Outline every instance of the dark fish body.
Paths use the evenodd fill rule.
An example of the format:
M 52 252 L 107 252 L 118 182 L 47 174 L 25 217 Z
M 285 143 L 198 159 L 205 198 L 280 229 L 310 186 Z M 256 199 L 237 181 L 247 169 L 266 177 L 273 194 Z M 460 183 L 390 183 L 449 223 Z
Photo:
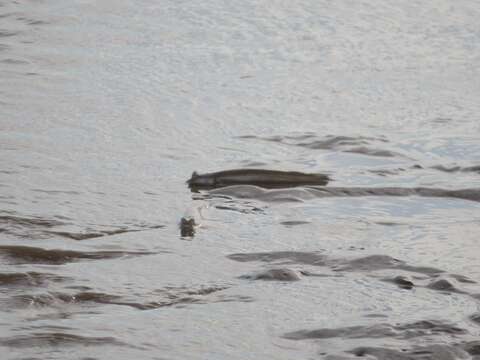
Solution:
M 266 188 L 276 188 L 291 187 L 309 185 L 316 185 L 323 186 L 327 184 L 330 179 L 327 175 L 321 174 L 312 174 L 297 172 L 293 172 L 270 170 L 246 169 L 237 169 L 203 174 L 201 175 L 196 172 L 193 173 L 191 178 L 187 182 L 190 188 L 203 189 L 209 189 L 234 185 L 254 185 Z

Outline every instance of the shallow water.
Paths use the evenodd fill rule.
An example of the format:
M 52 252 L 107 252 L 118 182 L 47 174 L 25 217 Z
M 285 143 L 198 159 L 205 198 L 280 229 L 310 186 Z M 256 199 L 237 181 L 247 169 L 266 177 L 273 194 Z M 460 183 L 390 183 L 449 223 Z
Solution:
M 480 267 L 479 258 L 480 203 L 463 198 L 407 196 L 317 197 L 308 188 L 285 189 L 278 195 L 240 197 L 235 194 L 191 193 L 185 183 L 195 169 L 201 173 L 245 167 L 329 174 L 333 181 L 326 186 L 343 188 L 360 187 L 428 188 L 449 190 L 480 189 L 480 27 L 480 5 L 474 1 L 397 2 L 393 1 L 269 1 L 253 2 L 107 1 L 48 1 L 0 1 L 0 348 L 7 359 L 101 359 L 106 356 L 121 359 L 290 359 L 294 358 L 461 359 L 480 355 Z M 198 221 L 193 236 L 180 236 L 180 218 L 189 215 Z M 293 270 L 295 281 L 275 281 L 276 268 Z

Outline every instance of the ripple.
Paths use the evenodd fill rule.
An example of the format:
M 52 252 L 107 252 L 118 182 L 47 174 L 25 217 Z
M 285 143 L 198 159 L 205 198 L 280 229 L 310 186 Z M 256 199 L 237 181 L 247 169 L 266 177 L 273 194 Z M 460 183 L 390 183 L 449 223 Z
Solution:
M 56 215 L 56 218 L 64 221 L 33 216 L 31 217 L 8 214 L 0 216 L 0 226 L 0 231 L 22 238 L 49 238 L 53 236 L 68 238 L 74 240 L 83 240 L 106 236 L 115 235 L 124 233 L 133 232 L 163 228 L 165 225 L 149 224 L 142 223 L 125 226 L 110 226 L 114 229 L 98 230 L 87 228 L 83 231 L 72 231 L 64 230 L 67 226 L 72 224 L 74 220 Z M 52 230 L 56 227 L 63 227 L 63 230 Z
M 450 323 L 438 320 L 424 320 L 415 322 L 399 325 L 380 324 L 365 326 L 357 326 L 337 328 L 325 328 L 314 330 L 301 330 L 285 334 L 283 337 L 288 339 L 295 340 L 338 338 L 348 338 L 352 339 L 367 338 L 383 338 L 390 337 L 400 339 L 407 339 L 441 334 L 458 335 L 463 335 L 469 332 Z
M 188 288 L 184 287 L 160 289 L 154 292 L 152 296 L 160 299 L 143 302 L 134 301 L 127 299 L 123 296 L 89 291 L 84 291 L 71 294 L 59 292 L 50 292 L 43 294 L 28 294 L 18 295 L 11 298 L 13 305 L 18 308 L 35 307 L 56 307 L 60 305 L 80 305 L 97 304 L 127 306 L 140 310 L 149 310 L 166 307 L 179 306 L 190 304 L 204 304 L 214 302 L 223 302 L 229 299 L 233 301 L 234 297 L 207 297 L 210 295 L 229 288 L 228 286 L 208 286 L 197 288 Z
M 264 189 L 260 187 L 251 185 L 235 185 L 214 189 L 207 193 L 213 196 L 225 196 L 244 199 L 254 199 L 269 202 L 286 202 L 310 200 L 317 198 L 342 197 L 363 197 L 368 196 L 401 197 L 414 196 L 438 198 L 447 198 L 460 199 L 469 201 L 480 202 L 480 189 L 475 188 L 469 189 L 448 190 L 446 189 L 419 187 L 413 188 L 391 187 L 341 187 L 319 186 L 298 187 L 291 189 Z
M 415 347 L 411 349 L 403 349 L 399 350 L 377 347 L 361 347 L 348 351 L 352 353 L 357 357 L 373 357 L 378 360 L 413 360 L 417 359 L 422 360 L 449 360 L 464 359 L 468 357 L 468 353 L 464 351 L 460 348 L 443 344 L 434 344 L 432 345 Z
M 274 262 L 282 264 L 303 264 L 319 266 L 326 266 L 326 256 L 320 254 L 315 252 L 306 252 L 284 251 L 280 251 L 278 252 L 247 253 L 241 253 L 228 255 L 227 258 L 237 261 L 242 262 L 246 262 L 257 261 L 270 263 Z M 279 263 L 278 260 L 282 260 Z
M 28 227 L 38 227 L 38 226 L 50 228 L 55 226 L 64 225 L 65 223 L 57 220 L 41 218 L 39 217 L 25 217 L 10 215 L 2 215 L 0 218 L 0 225 L 6 225 L 19 226 L 17 225 Z
M 9 37 L 14 36 L 20 33 L 18 32 L 17 32 L 5 30 L 0 29 L 0 37 Z
M 0 286 L 38 286 L 47 284 L 50 282 L 61 282 L 66 280 L 68 278 L 48 273 L 28 272 L 24 273 L 0 273 Z
M 463 166 L 465 167 L 459 166 L 452 166 L 450 167 L 442 165 L 434 165 L 436 166 L 432 166 L 432 168 L 440 171 L 448 173 L 467 172 L 474 172 L 480 174 L 480 165 L 470 166 Z
M 60 332 L 40 332 L 30 335 L 26 335 L 3 338 L 0 338 L 0 346 L 20 348 L 43 347 L 56 347 L 89 346 L 112 345 L 127 345 L 112 337 L 89 337 Z
M 287 145 L 302 147 L 315 150 L 330 150 L 376 157 L 395 157 L 408 158 L 404 154 L 386 149 L 378 148 L 389 142 L 386 138 L 359 136 L 358 137 L 328 135 L 323 137 L 319 137 L 311 133 L 289 136 L 281 136 L 261 137 L 250 135 L 238 137 L 242 139 L 255 139 L 259 140 L 279 143 Z

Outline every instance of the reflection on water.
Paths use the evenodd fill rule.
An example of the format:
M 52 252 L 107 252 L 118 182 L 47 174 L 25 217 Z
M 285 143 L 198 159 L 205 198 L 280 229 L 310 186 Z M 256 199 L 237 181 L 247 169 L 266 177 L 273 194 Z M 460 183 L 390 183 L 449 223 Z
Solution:
M 117 359 L 148 358 L 190 359 L 207 358 L 254 358 L 285 359 L 300 358 L 453 359 L 479 356 L 480 337 L 478 239 L 480 212 L 479 66 L 479 6 L 474 2 L 445 0 L 429 3 L 384 1 L 202 2 L 105 0 L 101 2 L 0 2 L 0 346 L 8 358 L 95 359 L 107 352 Z M 184 181 L 195 171 L 210 174 L 221 169 L 293 171 L 304 174 L 328 174 L 329 184 L 297 182 L 297 187 L 266 189 L 267 185 L 246 181 L 231 187 L 191 193 Z

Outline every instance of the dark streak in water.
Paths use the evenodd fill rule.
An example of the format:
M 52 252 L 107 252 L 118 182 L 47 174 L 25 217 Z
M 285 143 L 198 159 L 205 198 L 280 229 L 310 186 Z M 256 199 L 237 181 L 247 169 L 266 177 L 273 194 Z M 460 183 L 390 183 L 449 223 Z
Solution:
M 157 226 L 152 226 L 145 229 L 119 229 L 106 231 L 94 232 L 89 232 L 79 233 L 63 231 L 48 231 L 48 233 L 75 240 L 83 240 L 101 237 L 115 235 L 124 233 L 135 232 L 143 231 L 149 229 L 156 229 L 164 227 L 162 224 Z
M 10 37 L 18 34 L 18 32 L 16 32 L 5 30 L 1 30 L 0 28 L 0 37 Z
M 303 225 L 311 223 L 308 221 L 296 220 L 292 220 L 290 221 L 284 221 L 279 223 L 283 225 L 285 226 L 288 227 Z
M 9 286 L 7 287 L 16 286 L 38 286 L 42 285 L 51 281 L 55 282 L 59 282 L 67 280 L 67 278 L 52 274 L 45 273 L 31 272 L 24 273 L 0 273 L 0 286 Z
M 272 263 L 272 262 L 276 262 L 280 264 L 303 264 L 319 266 L 326 266 L 326 257 L 318 253 L 312 252 L 305 252 L 283 251 L 279 252 L 273 252 L 251 253 L 241 253 L 228 255 L 227 258 L 237 261 L 242 262 L 247 262 L 256 261 Z M 278 260 L 283 260 L 279 262 Z
M 125 300 L 122 296 L 88 291 L 70 294 L 55 292 L 51 292 L 44 294 L 29 295 L 27 294 L 15 296 L 12 299 L 15 307 L 28 307 L 32 306 L 39 307 L 49 307 L 60 304 L 73 304 L 84 305 L 89 303 L 126 306 L 141 310 L 148 310 L 166 307 L 189 304 L 201 304 L 211 302 L 226 301 L 225 299 L 233 300 L 233 298 L 219 298 L 207 299 L 206 296 L 228 288 L 227 286 L 211 286 L 209 287 L 202 287 L 198 289 L 186 289 L 182 288 L 176 289 L 164 289 L 160 290 L 158 296 L 163 298 L 161 300 L 145 302 L 144 303 Z
M 390 337 L 400 339 L 405 339 L 442 334 L 457 335 L 468 334 L 467 330 L 458 327 L 452 324 L 446 322 L 435 320 L 423 320 L 417 322 L 400 325 L 379 324 L 367 326 L 357 326 L 338 328 L 325 328 L 314 330 L 301 330 L 285 334 L 284 337 L 293 340 L 317 339 L 338 338 L 336 337 L 356 339 L 361 338 L 379 338 Z
M 37 333 L 30 335 L 18 336 L 6 338 L 0 338 L 0 346 L 20 348 L 43 347 L 61 347 L 84 346 L 115 345 L 127 345 L 124 343 L 119 341 L 112 337 L 89 337 L 57 332 L 50 333 Z
M 2 63 L 12 65 L 18 65 L 29 64 L 29 62 L 24 60 L 9 58 L 1 60 L 0 59 L 0 63 Z
M 363 155 L 373 156 L 380 157 L 403 157 L 403 155 L 391 151 L 378 149 L 372 149 L 367 147 L 361 146 L 363 147 L 356 147 L 346 150 L 344 150 L 344 152 L 351 153 L 355 153 Z
M 480 189 L 469 189 L 449 190 L 445 189 L 420 187 L 414 188 L 386 187 L 331 187 L 327 186 L 323 187 L 311 186 L 292 189 L 264 189 L 260 187 L 251 185 L 236 185 L 216 189 L 209 191 L 209 195 L 218 196 L 216 195 L 225 196 L 236 197 L 244 199 L 255 199 L 263 201 L 291 201 L 295 199 L 298 201 L 308 200 L 314 198 L 345 197 L 361 197 L 370 196 L 399 197 L 416 196 L 438 198 L 449 198 L 460 199 L 469 201 L 480 202 Z
M 240 278 L 254 280 L 280 281 L 286 282 L 297 281 L 301 280 L 302 272 L 287 268 L 276 268 L 272 269 L 269 269 L 252 274 L 240 276 Z
M 139 251 L 135 252 L 127 251 L 108 251 L 86 252 L 69 250 L 51 249 L 46 249 L 34 247 L 9 245 L 0 246 L 0 256 L 3 256 L 11 260 L 16 264 L 32 263 L 43 264 L 61 265 L 70 262 L 82 260 L 107 259 L 119 258 L 126 256 L 132 256 L 149 255 L 155 253 L 149 252 L 143 252 Z
M 241 262 L 248 262 L 255 261 L 280 264 L 299 264 L 330 267 L 334 271 L 340 272 L 367 271 L 373 271 L 387 269 L 398 269 L 427 275 L 431 276 L 443 273 L 443 271 L 435 268 L 409 265 L 402 261 L 386 255 L 372 255 L 351 260 L 347 259 L 330 259 L 325 256 L 315 252 L 304 252 L 285 251 L 281 252 L 245 253 L 232 254 L 227 256 L 229 259 Z
M 354 153 L 362 155 L 381 157 L 405 157 L 404 155 L 388 150 L 368 147 L 374 142 L 387 143 L 388 140 L 381 138 L 365 137 L 361 136 L 357 137 L 341 136 L 337 136 L 329 135 L 322 138 L 319 138 L 313 134 L 302 134 L 304 135 L 292 136 L 276 136 L 268 137 L 244 136 L 238 137 L 244 139 L 255 139 L 302 147 L 318 150 L 334 150 L 349 153 Z
M 51 220 L 35 217 L 29 217 L 31 218 L 9 215 L 0 216 L 0 224 L 4 224 L 16 226 L 17 225 L 29 227 L 37 226 L 48 227 L 48 228 L 56 226 L 64 225 L 65 223 L 55 220 Z
M 473 280 L 472 280 L 467 277 L 463 275 L 454 274 L 450 274 L 450 276 L 457 280 L 459 282 L 463 283 L 476 284 L 477 282 Z
M 470 320 L 477 324 L 478 325 L 480 325 L 480 313 L 476 313 L 470 316 Z
M 437 165 L 432 167 L 432 168 L 440 171 L 449 173 L 464 172 L 474 172 L 480 174 L 480 165 L 470 166 L 466 167 L 456 166 L 449 167 L 441 165 Z
M 434 344 L 432 345 L 415 347 L 411 349 L 405 349 L 399 350 L 377 347 L 361 347 L 348 351 L 352 353 L 357 357 L 365 357 L 372 358 L 379 360 L 451 360 L 464 359 L 468 358 L 468 351 L 466 352 L 459 347 L 450 346 L 445 344 Z
M 52 195 L 60 194 L 73 195 L 77 195 L 81 194 L 81 193 L 77 191 L 65 190 L 52 190 L 36 189 L 32 189 L 33 192 L 37 192 L 44 193 Z
M 341 267 L 335 267 L 334 271 L 371 271 L 387 269 L 397 269 L 429 275 L 435 275 L 445 272 L 443 271 L 432 267 L 412 266 L 407 264 L 403 261 L 391 257 L 386 255 L 372 255 L 352 260 L 337 261 Z
M 110 230 L 91 230 L 87 228 L 85 231 L 79 232 L 60 230 L 50 230 L 55 227 L 68 225 L 67 221 L 73 220 L 59 216 L 55 217 L 64 221 L 52 219 L 47 219 L 36 217 L 28 217 L 8 214 L 0 216 L 0 224 L 3 228 L 0 227 L 0 231 L 19 237 L 26 238 L 43 238 L 47 237 L 58 236 L 75 240 L 83 240 L 112 235 L 120 234 L 130 232 L 135 232 L 163 228 L 165 225 L 134 224 L 128 228 L 124 226 Z

